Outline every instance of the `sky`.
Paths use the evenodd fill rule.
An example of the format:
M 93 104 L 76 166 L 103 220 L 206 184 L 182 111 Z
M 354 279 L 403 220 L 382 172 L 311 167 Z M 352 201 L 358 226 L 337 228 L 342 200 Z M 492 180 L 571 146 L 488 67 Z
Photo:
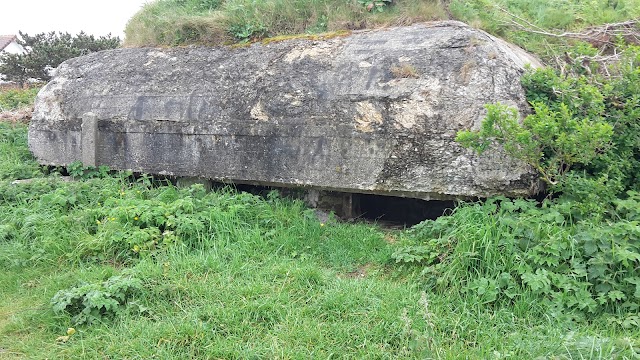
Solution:
M 0 0 L 0 35 L 7 35 L 18 34 L 19 30 L 30 35 L 43 32 L 58 31 L 76 34 L 81 31 L 97 36 L 103 36 L 109 33 L 113 36 L 118 36 L 124 40 L 124 29 L 129 19 L 146 3 L 151 0 L 111 0 L 107 1 L 101 0 Z

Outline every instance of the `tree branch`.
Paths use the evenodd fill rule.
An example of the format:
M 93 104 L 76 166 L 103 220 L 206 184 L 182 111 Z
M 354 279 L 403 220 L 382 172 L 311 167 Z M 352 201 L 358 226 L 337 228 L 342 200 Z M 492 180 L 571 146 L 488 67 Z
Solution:
M 634 19 L 622 22 L 606 24 L 599 26 L 591 27 L 582 32 L 566 32 L 558 33 L 545 30 L 529 21 L 495 4 L 495 7 L 510 17 L 508 23 L 522 31 L 557 38 L 571 38 L 586 41 L 592 43 L 611 45 L 615 45 L 609 38 L 621 36 L 627 38 L 632 38 L 629 42 L 640 43 L 640 29 L 638 26 L 640 19 Z

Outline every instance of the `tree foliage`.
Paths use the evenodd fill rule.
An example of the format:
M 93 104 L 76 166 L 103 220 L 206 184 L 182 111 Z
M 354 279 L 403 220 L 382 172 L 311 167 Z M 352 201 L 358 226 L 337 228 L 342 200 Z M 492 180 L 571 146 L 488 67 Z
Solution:
M 81 32 L 74 36 L 68 33 L 57 32 L 42 33 L 31 36 L 25 33 L 20 32 L 20 36 L 17 42 L 26 50 L 26 54 L 3 54 L 0 58 L 0 73 L 3 79 L 23 84 L 30 79 L 38 81 L 48 81 L 51 77 L 50 71 L 68 59 L 98 51 L 115 48 L 120 45 L 120 38 L 109 35 L 97 38 L 92 35 Z
M 494 143 L 500 143 L 508 154 L 531 165 L 540 173 L 542 180 L 553 186 L 576 164 L 588 165 L 605 149 L 609 147 L 613 127 L 601 118 L 578 117 L 567 105 L 562 103 L 555 110 L 543 102 L 533 102 L 534 114 L 527 116 L 520 125 L 517 111 L 499 103 L 487 105 L 488 114 L 479 131 L 461 131 L 456 138 L 463 146 L 471 148 L 481 154 Z

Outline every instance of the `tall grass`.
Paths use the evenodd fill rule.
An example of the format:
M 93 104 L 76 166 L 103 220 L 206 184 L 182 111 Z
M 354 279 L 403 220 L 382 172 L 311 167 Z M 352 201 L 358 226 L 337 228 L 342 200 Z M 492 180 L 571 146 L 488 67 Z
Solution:
M 11 179 L 19 179 L 30 178 L 41 174 L 38 166 L 27 147 L 27 138 L 24 125 L 15 125 L 0 122 L 0 180 Z
M 395 0 L 381 12 L 368 12 L 362 1 L 354 0 L 223 0 L 200 1 L 196 0 L 157 0 L 146 5 L 131 19 L 126 28 L 125 46 L 172 46 L 188 44 L 213 45 L 229 44 L 285 35 L 307 34 L 403 25 L 434 20 L 453 19 L 465 22 L 515 43 L 547 60 L 560 56 L 570 48 L 571 39 L 551 37 L 526 31 L 514 24 L 514 19 L 532 30 L 553 32 L 578 31 L 590 26 L 623 21 L 640 17 L 640 0 L 553 1 L 501 0 L 496 1 L 478 0 Z
M 553 313 L 537 294 L 515 298 L 513 302 L 488 302 L 482 293 L 459 291 L 470 280 L 515 268 L 522 262 L 508 257 L 505 237 L 517 228 L 491 204 L 465 207 L 435 223 L 429 221 L 410 231 L 385 231 L 373 225 L 321 222 L 299 202 L 281 198 L 275 192 L 264 198 L 227 189 L 206 193 L 201 187 L 179 188 L 122 173 L 64 181 L 54 174 L 44 175 L 27 153 L 25 125 L 0 124 L 0 154 L 10 154 L 0 158 L 0 267 L 0 356 L 35 359 L 76 357 L 83 358 L 380 358 L 399 359 L 518 358 L 601 359 L 631 357 L 638 351 L 640 330 L 606 322 L 608 318 L 596 317 L 586 322 L 569 313 Z M 53 312 L 51 301 L 59 291 L 70 293 L 81 283 L 90 287 L 122 274 L 135 277 L 143 285 L 122 309 L 101 308 L 106 293 L 83 294 L 100 321 L 75 325 L 72 313 Z M 391 253 L 405 250 L 404 238 L 421 243 L 427 235 L 437 233 L 458 246 L 443 263 L 450 264 L 445 291 L 433 291 L 424 275 L 400 269 L 391 263 Z M 26 165 L 39 178 L 27 183 L 12 184 Z
M 130 20 L 125 31 L 126 35 L 125 45 L 134 46 L 196 44 L 219 45 L 232 42 L 282 35 L 329 32 L 395 25 L 405 25 L 417 22 L 441 19 L 446 17 L 444 8 L 438 0 L 398 0 L 384 11 L 371 13 L 359 1 L 331 0 L 234 0 L 207 2 L 167 0 L 159 0 L 146 5 Z
M 494 1 L 478 0 L 452 0 L 450 8 L 456 18 L 476 25 L 483 28 L 504 34 L 509 28 L 509 13 L 519 17 L 542 29 L 571 30 L 577 30 L 589 26 L 615 22 L 636 18 L 640 16 L 640 0 L 622 0 L 612 1 L 608 0 L 578 1 L 571 0 L 565 1 L 543 0 L 536 1 L 516 0 L 498 0 Z

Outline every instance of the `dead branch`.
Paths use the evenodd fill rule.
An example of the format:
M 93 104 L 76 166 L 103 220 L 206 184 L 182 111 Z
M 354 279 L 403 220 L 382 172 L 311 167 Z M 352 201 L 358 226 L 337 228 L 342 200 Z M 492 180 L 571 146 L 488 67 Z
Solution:
M 640 44 L 640 19 L 634 19 L 622 22 L 606 24 L 587 28 L 581 32 L 565 32 L 559 33 L 546 30 L 521 17 L 516 15 L 501 7 L 496 5 L 495 7 L 509 16 L 509 24 L 521 31 L 557 38 L 570 38 L 585 41 L 590 43 L 597 48 L 607 47 L 614 48 L 616 38 L 623 38 L 628 44 Z

